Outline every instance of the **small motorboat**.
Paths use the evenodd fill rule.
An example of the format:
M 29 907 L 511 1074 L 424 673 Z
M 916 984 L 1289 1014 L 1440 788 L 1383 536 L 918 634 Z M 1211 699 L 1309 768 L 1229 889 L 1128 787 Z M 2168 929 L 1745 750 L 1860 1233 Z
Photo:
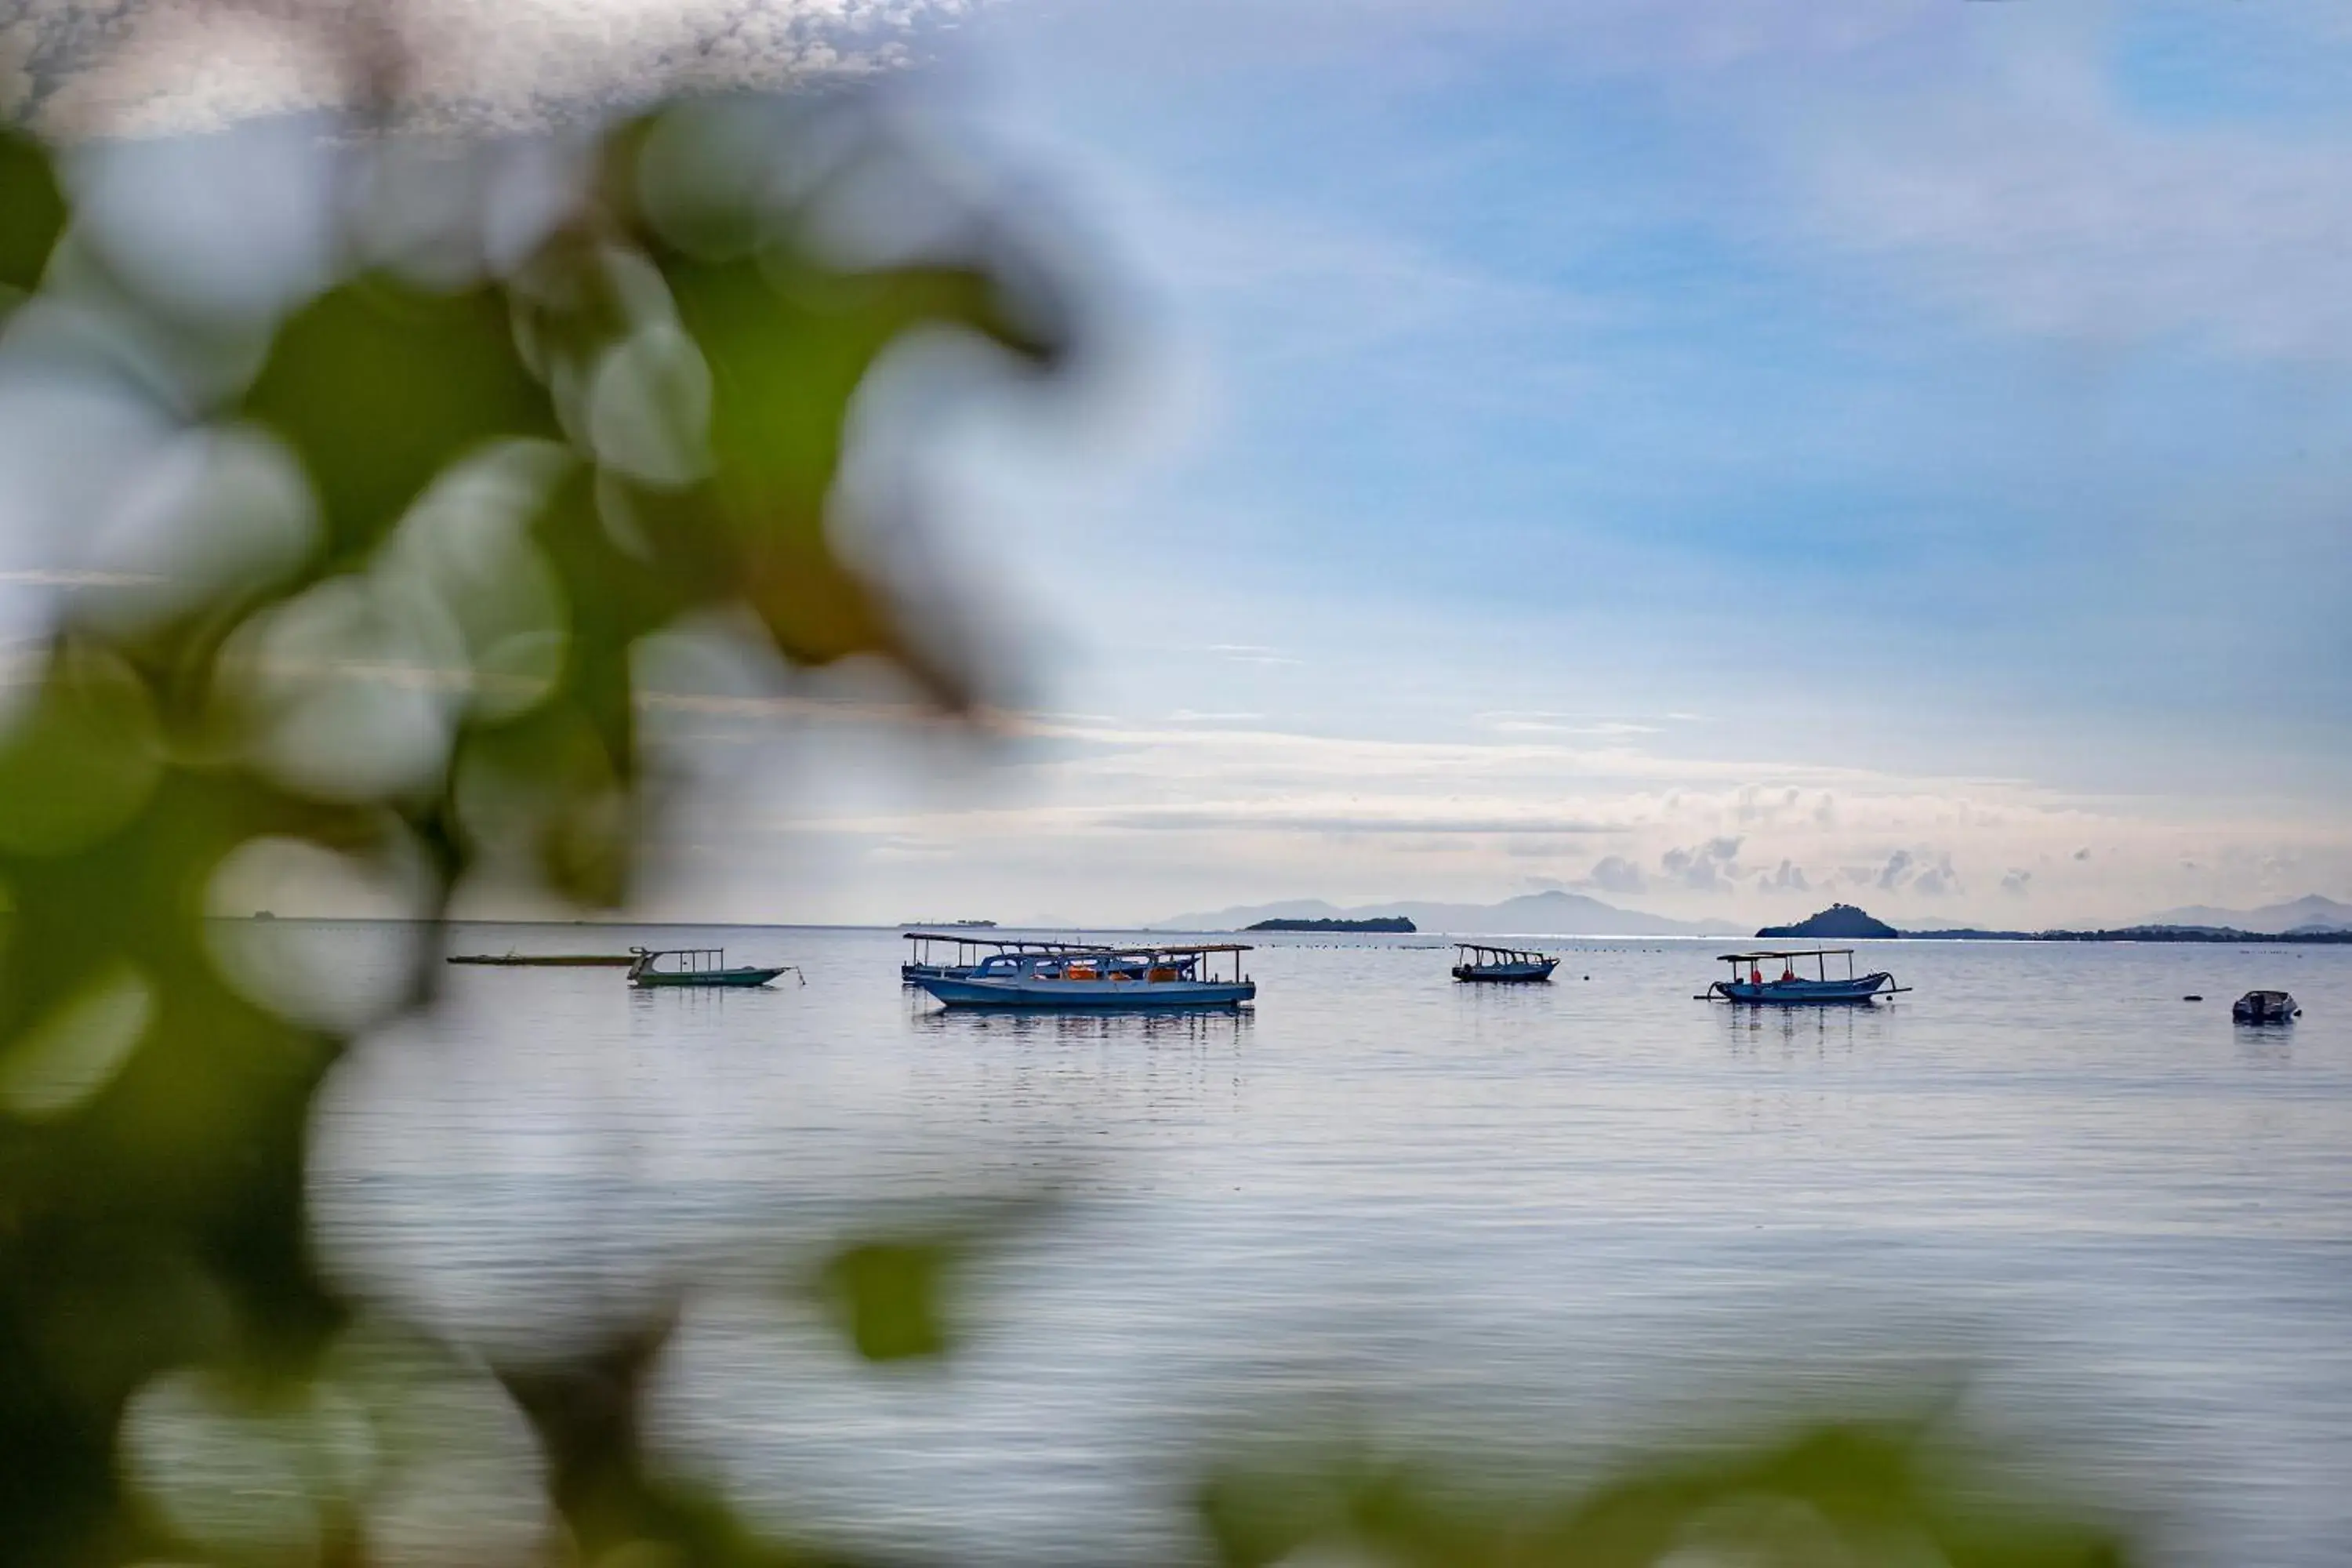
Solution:
M 1718 955 L 1732 967 L 1732 979 L 1714 981 L 1698 999 L 1718 999 L 1745 1004 L 1794 1005 L 1873 1003 L 1876 997 L 1904 994 L 1911 988 L 1898 986 L 1891 974 L 1884 971 L 1857 975 L 1854 972 L 1853 949 L 1762 952 Z M 1842 978 L 1827 975 L 1827 958 L 1843 957 L 1846 973 Z M 1817 975 L 1804 978 L 1796 972 L 1797 962 L 1807 959 L 1815 961 Z M 1769 977 L 1769 965 L 1780 968 L 1778 977 Z
M 788 971 L 793 966 L 728 966 L 723 950 L 656 950 L 632 948 L 633 960 L 626 974 L 630 985 L 639 988 L 686 986 L 749 988 L 765 986 Z M 668 967 L 660 967 L 659 961 L 666 958 L 677 961 Z
M 1069 948 L 1052 952 L 1003 952 L 983 958 L 964 975 L 920 975 L 914 982 L 950 1008 L 1142 1010 L 1231 1008 L 1254 1000 L 1257 988 L 1241 969 L 1241 954 L 1253 950 L 1244 943 L 1177 947 Z M 1230 972 L 1223 976 L 1212 973 L 1222 966 Z
M 1459 957 L 1450 972 L 1456 982 L 1547 983 L 1559 963 L 1559 958 L 1538 952 L 1463 942 L 1455 944 Z
M 2286 1023 L 2300 1015 L 2301 1009 L 2291 994 L 2284 991 L 2254 990 L 2245 994 L 2232 1005 L 2232 1017 L 2235 1022 L 2260 1024 Z

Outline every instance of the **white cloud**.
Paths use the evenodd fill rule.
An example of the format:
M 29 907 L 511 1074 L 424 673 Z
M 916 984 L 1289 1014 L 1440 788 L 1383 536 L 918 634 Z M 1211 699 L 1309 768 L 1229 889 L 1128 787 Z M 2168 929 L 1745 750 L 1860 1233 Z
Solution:
M 2111 344 L 2186 341 L 2229 355 L 2293 359 L 2352 357 L 2352 292 L 2342 287 L 2342 258 L 2352 251 L 2352 146 L 2340 137 L 2149 127 L 2105 99 L 2050 100 L 2012 85 L 1979 83 L 1940 102 L 1906 101 L 1900 114 L 1855 112 L 1802 146 L 1795 174 L 1816 233 L 1832 245 L 1874 254 L 1892 273 L 2004 330 Z
M 1639 894 L 1646 889 L 1648 879 L 1639 865 L 1622 856 L 1610 855 L 1596 862 L 1581 885 L 1602 891 L 1622 895 Z
M 1780 244 L 1826 249 L 1864 264 L 1867 282 L 1921 292 L 1999 330 L 2093 343 L 2189 342 L 2228 355 L 2289 359 L 2352 358 L 2352 295 L 2338 285 L 2339 258 L 2352 248 L 2352 140 L 2340 123 L 2158 121 L 2117 88 L 2119 9 L 1878 0 L 1357 0 L 1339 21 L 1321 5 L 1279 0 L 1169 0 L 1149 6 L 1103 3 L 1055 8 L 1055 24 L 1116 32 L 1126 50 L 1181 58 L 1196 68 L 1315 68 L 1343 58 L 1413 85 L 1477 72 L 1502 54 L 1575 80 L 1627 79 L 1724 153 L 1735 174 L 1713 215 Z M 1249 242 L 1234 259 L 1259 276 L 1269 264 L 1357 280 L 1381 295 L 1383 309 L 1366 312 L 1353 294 L 1330 300 L 1329 319 L 1350 331 L 1383 331 L 1494 287 L 1449 264 L 1409 255 L 1389 236 L 1330 233 L 1287 214 L 1288 244 Z M 2342 7 L 2270 7 L 2229 25 L 2267 31 L 2281 49 L 2344 50 Z M 1561 308 L 1557 300 L 1503 301 L 1517 310 Z M 1323 298 L 1300 296 L 1320 316 Z
M 1106 811 L 1093 819 L 1092 826 L 1116 830 L 1157 831 L 1230 831 L 1355 835 L 1359 834 L 1501 837 L 1530 835 L 1579 836 L 1614 831 L 1611 826 L 1583 819 L 1511 815 L 1465 816 L 1401 808 L 1370 811 L 1335 811 L 1283 803 L 1255 806 L 1191 805 Z
M 1950 857 L 1947 855 L 1939 858 L 1935 864 L 1921 871 L 1910 885 L 1914 893 L 1933 898 L 1939 898 L 1958 893 L 1962 889 Z
M 1738 857 L 1743 839 L 1731 837 L 1717 837 L 1696 846 L 1667 849 L 1659 861 L 1666 876 L 1694 891 L 1712 892 L 1723 887 L 1738 872 Z
M 1608 738 L 1625 738 L 1664 733 L 1663 725 L 1622 719 L 1604 719 L 1565 713 L 1497 711 L 1478 714 L 1477 721 L 1484 730 L 1501 734 L 1556 735 Z

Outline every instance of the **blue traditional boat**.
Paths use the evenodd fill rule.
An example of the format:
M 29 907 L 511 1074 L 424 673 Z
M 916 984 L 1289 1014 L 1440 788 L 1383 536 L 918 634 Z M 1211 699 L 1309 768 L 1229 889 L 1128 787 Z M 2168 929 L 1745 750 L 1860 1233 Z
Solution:
M 1538 952 L 1457 942 L 1458 961 L 1451 970 L 1452 977 L 1459 982 L 1547 983 L 1559 963 L 1559 958 Z
M 632 947 L 633 960 L 626 977 L 633 987 L 722 987 L 747 988 L 766 986 L 792 966 L 727 966 L 724 950 L 652 950 Z M 677 961 L 668 968 L 659 967 L 657 960 L 670 958 Z
M 1233 1008 L 1254 1000 L 1257 988 L 1242 970 L 1240 955 L 1253 950 L 1244 943 L 1207 945 L 1068 948 L 1057 952 L 1003 952 L 986 957 L 962 976 L 931 975 L 914 982 L 949 1007 L 1040 1010 L 1144 1010 Z
M 905 933 L 905 940 L 913 944 L 908 960 L 900 964 L 901 983 L 915 986 L 927 978 L 964 979 L 985 958 L 1002 952 L 1045 954 L 1095 951 L 1095 944 L 1034 939 L 986 938 L 950 931 L 911 931 Z
M 1852 948 L 1762 952 L 1720 955 L 1720 960 L 1732 965 L 1732 979 L 1715 981 L 1698 999 L 1718 999 L 1745 1004 L 1794 1005 L 1873 1003 L 1876 997 L 1907 993 L 1885 971 L 1855 975 Z M 1846 973 L 1840 978 L 1827 975 L 1827 959 L 1842 956 Z M 1814 977 L 1801 977 L 1795 969 L 1799 960 L 1813 959 L 1817 972 Z M 1771 977 L 1768 966 L 1778 966 L 1780 974 Z

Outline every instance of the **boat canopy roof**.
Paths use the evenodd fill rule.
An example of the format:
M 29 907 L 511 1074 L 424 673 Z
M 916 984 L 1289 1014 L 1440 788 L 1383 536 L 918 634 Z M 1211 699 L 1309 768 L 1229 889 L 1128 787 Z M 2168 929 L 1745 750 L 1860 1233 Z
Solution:
M 1165 945 L 1143 942 L 1124 944 L 1064 944 L 1043 951 L 1008 951 L 999 956 L 1016 958 L 1055 958 L 1066 959 L 1166 957 L 1245 952 L 1255 950 L 1251 944 L 1228 943 Z
M 1457 951 L 1473 953 L 1498 955 L 1508 958 L 1540 961 L 1549 956 L 1541 951 L 1466 942 L 1455 942 Z
M 1766 960 L 1782 960 L 1804 957 L 1852 956 L 1855 950 L 1849 948 L 1835 949 L 1774 950 L 1719 955 L 1718 961 L 1735 963 L 1760 962 Z
M 991 947 L 1061 955 L 1117 954 L 1183 954 L 1250 952 L 1255 950 L 1251 943 L 1202 943 L 1171 944 L 1144 942 L 1119 943 L 1095 942 L 1064 942 L 1042 939 L 977 937 L 961 933 L 935 932 L 907 932 L 904 939 L 912 942 L 959 942 L 976 947 Z

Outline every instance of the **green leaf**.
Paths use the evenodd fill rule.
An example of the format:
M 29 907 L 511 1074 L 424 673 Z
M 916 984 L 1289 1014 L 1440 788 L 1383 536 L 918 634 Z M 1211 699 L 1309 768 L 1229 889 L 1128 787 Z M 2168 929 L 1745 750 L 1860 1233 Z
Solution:
M 37 286 L 66 222 L 68 209 L 47 150 L 36 140 L 21 131 L 0 126 L 0 299 L 10 289 L 28 291 Z
M 27 709 L 0 740 L 0 850 L 33 856 L 70 855 L 121 829 L 145 804 L 159 774 L 161 748 L 152 703 L 123 662 L 110 654 L 71 642 L 58 648 L 44 683 Z
M 298 452 L 319 492 L 332 560 L 351 558 L 373 547 L 449 464 L 502 438 L 557 435 L 547 395 L 519 359 L 504 296 L 491 288 L 440 295 L 388 279 L 370 278 L 334 289 L 295 316 L 283 329 L 247 400 L 251 416 L 278 431 Z
M 0 1108 L 30 1118 L 53 1117 L 74 1110 L 107 1085 L 147 1031 L 154 1014 L 153 988 L 135 967 L 119 961 L 69 997 L 57 1004 L 0 1053 Z
M 866 1242 L 840 1251 L 825 1266 L 822 1275 L 825 1300 L 861 1356 L 869 1361 L 882 1363 L 940 1356 L 950 1349 L 953 1339 L 947 1314 L 959 1248 L 939 1239 Z

